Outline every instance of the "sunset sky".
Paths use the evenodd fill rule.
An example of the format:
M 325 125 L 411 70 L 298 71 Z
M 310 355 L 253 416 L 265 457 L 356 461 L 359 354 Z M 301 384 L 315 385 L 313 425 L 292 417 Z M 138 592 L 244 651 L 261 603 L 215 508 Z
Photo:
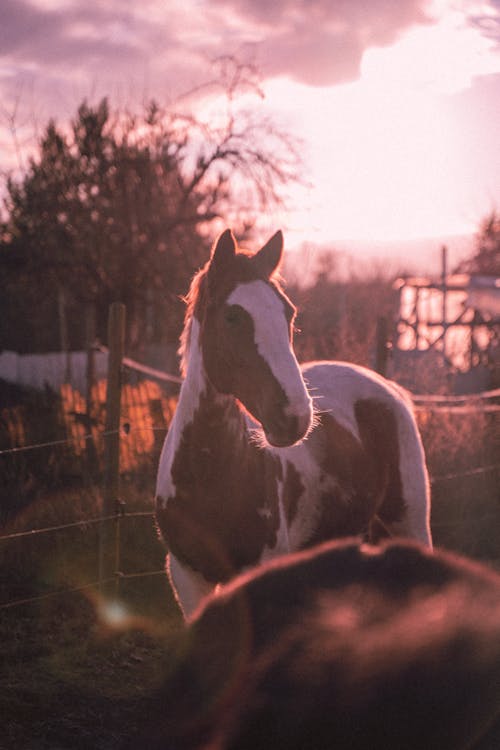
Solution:
M 27 151 L 35 123 L 40 130 L 50 116 L 62 121 L 71 117 L 84 97 L 94 102 L 107 94 L 115 105 L 132 105 L 153 97 L 166 103 L 207 80 L 211 60 L 221 55 L 232 55 L 259 67 L 265 99 L 255 97 L 254 108 L 276 117 L 281 126 L 303 138 L 305 175 L 311 185 L 293 191 L 293 210 L 283 216 L 268 216 L 269 232 L 279 223 L 286 230 L 289 246 L 306 240 L 316 243 L 354 240 L 379 242 L 472 233 L 484 215 L 500 204 L 500 1 L 450 0 L 272 0 L 102 0 L 2 0 L 0 7 L 0 167 L 14 167 Z M 206 113 L 218 103 L 206 98 L 193 104 Z M 8 123 L 16 117 L 17 154 Z

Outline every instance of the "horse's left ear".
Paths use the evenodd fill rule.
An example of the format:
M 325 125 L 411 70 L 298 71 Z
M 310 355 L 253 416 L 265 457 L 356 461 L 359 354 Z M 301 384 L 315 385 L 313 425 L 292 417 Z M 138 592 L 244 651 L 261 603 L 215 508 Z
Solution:
M 266 278 L 270 278 L 279 267 L 282 258 L 284 241 L 282 231 L 278 230 L 267 242 L 253 257 L 253 261 L 259 270 L 259 274 Z
M 218 238 L 214 245 L 211 257 L 211 263 L 215 266 L 229 262 L 234 256 L 236 252 L 236 241 L 232 232 L 230 229 L 226 229 Z

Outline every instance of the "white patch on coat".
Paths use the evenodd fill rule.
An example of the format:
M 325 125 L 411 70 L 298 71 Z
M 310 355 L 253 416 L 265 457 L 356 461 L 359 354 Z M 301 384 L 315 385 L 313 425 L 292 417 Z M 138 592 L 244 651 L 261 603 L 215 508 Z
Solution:
M 181 564 L 171 552 L 167 556 L 167 573 L 176 599 L 186 620 L 190 618 L 196 610 L 202 600 L 214 591 L 214 584 L 206 580 L 201 574 L 196 572 Z
M 282 448 L 269 447 L 268 450 L 280 459 L 284 478 L 289 468 L 289 463 L 297 473 L 304 490 L 298 501 L 296 513 L 289 526 L 284 509 L 286 504 L 284 494 L 285 482 L 279 482 L 280 523 L 284 524 L 286 528 L 286 538 L 284 530 L 281 539 L 286 539 L 286 546 L 289 551 L 300 549 L 307 543 L 316 529 L 322 510 L 322 497 L 324 493 L 335 493 L 338 487 L 336 478 L 323 472 L 311 450 L 311 443 L 306 440 L 293 446 Z M 280 547 L 279 554 L 283 554 Z M 278 550 L 273 553 L 278 555 Z
M 288 525 L 285 512 L 283 498 L 283 491 L 284 485 L 283 480 L 277 480 L 278 496 L 279 525 L 277 532 L 275 545 L 272 547 L 265 547 L 260 557 L 259 564 L 271 559 L 278 555 L 287 554 L 292 551 L 290 545 Z
M 283 302 L 273 289 L 263 281 L 257 280 L 238 285 L 228 297 L 227 304 L 240 306 L 251 316 L 254 326 L 255 344 L 260 355 L 268 364 L 274 376 L 283 389 L 289 402 L 288 414 L 303 418 L 310 414 L 311 402 L 297 361 L 289 339 L 289 326 L 285 313 Z
M 206 378 L 199 339 L 200 329 L 198 321 L 193 317 L 189 339 L 189 347 L 186 376 L 182 385 L 176 410 L 168 430 L 167 436 L 162 449 L 157 476 L 156 493 L 160 507 L 166 507 L 168 498 L 175 495 L 175 488 L 171 472 L 174 459 L 180 444 L 185 426 L 192 422 L 200 403 L 200 396 L 206 391 Z

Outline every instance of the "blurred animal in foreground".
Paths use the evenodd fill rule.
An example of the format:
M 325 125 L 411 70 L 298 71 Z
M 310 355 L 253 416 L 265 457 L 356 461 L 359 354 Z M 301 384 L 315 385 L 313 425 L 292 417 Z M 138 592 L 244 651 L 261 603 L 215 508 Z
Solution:
M 160 459 L 156 493 L 156 520 L 168 548 L 168 570 L 172 585 L 185 616 L 189 616 L 208 592 L 243 570 L 274 557 L 311 546 L 333 538 L 363 535 L 372 540 L 381 532 L 413 538 L 430 546 L 428 479 L 422 445 L 411 407 L 400 388 L 366 369 L 339 362 L 315 362 L 299 367 L 293 349 L 293 324 L 296 311 L 276 279 L 283 250 L 283 238 L 279 231 L 255 255 L 239 250 L 229 229 L 216 242 L 210 261 L 192 280 L 181 347 L 185 378 Z
M 165 684 L 143 709 L 149 724 L 138 746 L 154 750 L 461 750 L 498 750 L 500 737 L 500 576 L 486 568 L 444 552 L 431 553 L 417 544 L 392 542 L 379 548 L 362 546 L 352 540 L 325 544 L 315 549 L 279 559 L 232 582 L 207 601 L 181 639 L 175 660 L 169 659 Z

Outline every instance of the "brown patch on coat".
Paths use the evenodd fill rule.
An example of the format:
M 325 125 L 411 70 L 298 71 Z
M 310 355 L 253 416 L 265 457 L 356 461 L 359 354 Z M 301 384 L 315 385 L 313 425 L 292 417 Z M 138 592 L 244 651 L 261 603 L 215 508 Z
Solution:
M 380 503 L 377 508 L 378 526 L 386 528 L 392 524 L 402 521 L 406 512 L 406 503 L 404 499 L 402 483 L 399 465 L 400 461 L 399 442 L 396 417 L 389 406 L 380 401 L 369 399 L 356 401 L 355 408 L 355 414 L 362 441 L 367 451 L 371 453 L 374 458 L 377 468 L 381 492 Z
M 166 507 L 157 509 L 157 523 L 168 547 L 180 562 L 201 573 L 207 580 L 215 582 L 226 581 L 242 568 L 257 564 L 264 548 L 276 546 L 279 523 L 278 494 L 278 479 L 283 478 L 280 462 L 269 453 L 249 443 L 242 414 L 237 405 L 229 402 L 224 406 L 204 394 L 192 422 L 185 426 L 179 446 L 172 465 L 172 477 L 176 495 L 167 499 Z
M 354 535 L 362 535 L 371 539 L 382 536 L 387 524 L 402 519 L 405 509 L 399 472 L 399 452 L 396 420 L 389 408 L 381 402 L 367 399 L 356 402 L 355 411 L 360 440 L 344 427 L 330 413 L 320 413 L 320 425 L 310 436 L 313 452 L 320 457 L 319 462 L 322 472 L 322 482 L 331 486 L 322 492 L 320 501 L 321 509 L 315 532 L 309 543 L 313 544 L 333 538 Z
M 313 452 L 319 458 L 318 462 L 322 472 L 320 479 L 323 489 L 319 499 L 320 511 L 315 532 L 309 541 L 311 545 L 334 538 L 363 534 L 367 533 L 370 521 L 375 512 L 378 497 L 377 476 L 375 461 L 353 434 L 345 428 L 329 413 L 321 413 L 319 417 L 320 423 L 309 438 Z

